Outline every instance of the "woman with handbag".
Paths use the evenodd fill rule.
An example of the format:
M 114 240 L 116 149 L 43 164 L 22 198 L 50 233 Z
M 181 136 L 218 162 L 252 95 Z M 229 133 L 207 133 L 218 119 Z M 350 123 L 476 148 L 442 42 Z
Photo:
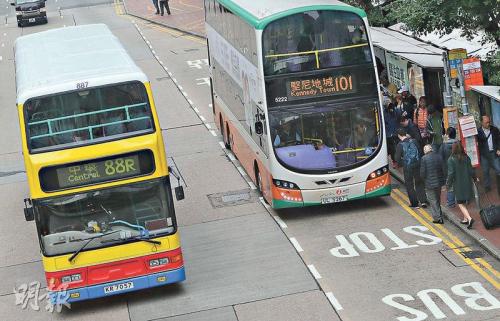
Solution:
M 471 229 L 474 221 L 471 217 L 467 208 L 467 205 L 474 196 L 473 187 L 473 180 L 476 180 L 475 173 L 472 167 L 470 158 L 465 152 L 460 142 L 453 143 L 451 156 L 448 160 L 448 175 L 446 184 L 447 190 L 453 188 L 458 206 L 464 217 L 461 223 L 466 224 L 468 229 Z

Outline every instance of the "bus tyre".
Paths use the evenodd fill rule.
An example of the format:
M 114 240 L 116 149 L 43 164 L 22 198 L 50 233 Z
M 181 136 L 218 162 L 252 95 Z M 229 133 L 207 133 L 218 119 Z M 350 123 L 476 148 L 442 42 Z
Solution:
M 231 150 L 232 150 L 231 142 L 231 138 L 230 131 L 228 124 L 226 122 L 226 127 L 224 141 L 226 149 Z
M 263 194 L 262 189 L 263 191 L 262 182 L 262 178 L 260 174 L 260 172 L 257 165 L 256 164 L 254 165 L 255 169 L 255 174 L 256 186 L 258 191 L 262 196 Z

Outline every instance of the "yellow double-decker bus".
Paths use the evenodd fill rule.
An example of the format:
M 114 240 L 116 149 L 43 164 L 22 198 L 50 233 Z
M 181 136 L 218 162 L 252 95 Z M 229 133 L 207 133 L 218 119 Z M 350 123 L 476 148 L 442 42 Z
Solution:
M 176 220 L 164 144 L 149 82 L 146 76 L 135 64 L 118 40 L 104 24 L 98 24 L 56 29 L 20 37 L 15 43 L 15 56 L 18 112 L 23 145 L 23 152 L 31 198 L 25 199 L 25 219 L 35 221 L 41 249 L 48 288 L 53 302 L 69 302 L 90 299 L 182 281 L 185 277 L 184 266 Z M 177 199 L 184 198 L 181 184 L 175 188 Z

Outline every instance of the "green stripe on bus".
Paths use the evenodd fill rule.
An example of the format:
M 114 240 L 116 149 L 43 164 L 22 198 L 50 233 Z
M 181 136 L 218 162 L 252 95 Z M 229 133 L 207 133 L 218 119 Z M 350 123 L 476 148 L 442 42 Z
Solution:
M 269 23 L 275 20 L 291 15 L 298 13 L 310 11 L 321 10 L 335 10 L 347 12 L 351 12 L 356 14 L 363 18 L 367 17 L 367 16 L 364 10 L 346 5 L 314 5 L 295 8 L 283 11 L 264 18 L 263 19 L 259 19 L 243 8 L 236 4 L 230 0 L 216 0 L 220 3 L 225 7 L 230 10 L 235 14 L 239 16 L 248 23 L 255 28 L 263 30 Z

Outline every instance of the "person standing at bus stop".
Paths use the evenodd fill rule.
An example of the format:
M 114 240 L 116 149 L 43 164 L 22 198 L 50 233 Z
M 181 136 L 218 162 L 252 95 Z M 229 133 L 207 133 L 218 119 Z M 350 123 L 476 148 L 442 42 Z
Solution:
M 441 155 L 434 151 L 432 145 L 428 144 L 423 147 L 425 155 L 422 157 L 420 165 L 420 176 L 425 182 L 425 187 L 426 195 L 430 205 L 434 224 L 443 224 L 443 220 L 440 202 L 441 188 L 444 184 L 444 178 Z
M 168 0 L 159 0 L 160 13 L 162 17 L 164 14 L 164 9 L 166 9 L 168 15 L 171 15 L 170 9 L 169 7 Z
M 420 174 L 420 156 L 418 144 L 416 140 L 408 136 L 405 128 L 398 128 L 397 134 L 400 141 L 396 148 L 395 158 L 398 164 L 403 167 L 404 180 L 407 192 L 410 202 L 410 207 L 417 208 L 421 207 L 426 207 L 426 197 L 423 183 Z
M 482 119 L 481 126 L 478 130 L 478 139 L 480 155 L 480 162 L 482 170 L 482 178 L 484 181 L 484 185 L 487 192 L 491 189 L 490 167 L 498 177 L 500 174 L 500 133 L 499 129 L 491 125 L 491 119 L 487 116 L 483 116 Z M 498 185 L 496 189 L 500 189 Z
M 472 228 L 474 221 L 471 217 L 467 207 L 467 205 L 472 198 L 474 193 L 472 185 L 475 178 L 475 173 L 472 167 L 470 158 L 465 152 L 461 143 L 459 142 L 453 143 L 451 156 L 448 160 L 448 169 L 446 186 L 448 191 L 453 188 L 458 206 L 464 217 L 461 223 L 466 224 L 468 229 Z

